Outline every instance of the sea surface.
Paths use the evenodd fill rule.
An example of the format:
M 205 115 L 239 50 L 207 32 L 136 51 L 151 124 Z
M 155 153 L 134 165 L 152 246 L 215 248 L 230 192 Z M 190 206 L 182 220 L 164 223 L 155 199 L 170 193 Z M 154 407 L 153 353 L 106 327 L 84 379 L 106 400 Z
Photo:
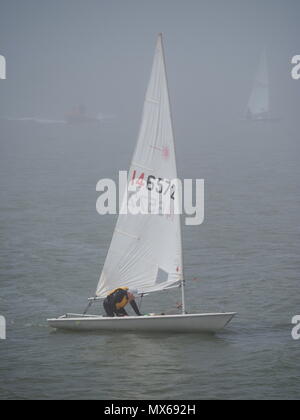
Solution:
M 66 333 L 51 331 L 45 319 L 69 312 L 81 312 L 94 293 L 110 242 L 115 220 L 115 216 L 99 216 L 96 211 L 96 184 L 100 178 L 117 177 L 118 169 L 127 170 L 134 147 L 137 132 L 130 127 L 125 129 L 116 121 L 92 125 L 39 124 L 34 122 L 0 121 L 0 313 L 7 319 L 7 340 L 0 341 L 0 399 L 300 399 L 300 342 L 292 339 L 292 317 L 300 312 L 300 187 L 300 145 L 298 124 L 283 120 L 275 123 L 247 123 L 238 120 L 203 124 L 197 133 L 185 132 L 184 127 L 179 127 L 176 138 L 179 173 L 181 177 L 205 179 L 205 222 L 200 226 L 183 228 L 187 310 L 191 312 L 235 311 L 239 314 L 223 332 L 214 336 L 194 334 L 100 333 Z M 174 311 L 180 298 L 180 290 L 144 297 L 142 312 Z M 101 304 L 93 307 L 93 313 L 102 313 Z

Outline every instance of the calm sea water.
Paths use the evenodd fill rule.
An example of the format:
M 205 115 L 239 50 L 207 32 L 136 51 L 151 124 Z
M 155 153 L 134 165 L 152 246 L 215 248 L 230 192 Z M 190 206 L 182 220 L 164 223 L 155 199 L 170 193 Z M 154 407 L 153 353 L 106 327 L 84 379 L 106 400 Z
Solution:
M 291 339 L 291 316 L 300 313 L 299 251 L 300 247 L 299 134 L 284 121 L 276 124 L 254 124 L 238 123 L 204 128 L 187 140 L 179 128 L 177 147 L 180 174 L 187 178 L 204 178 L 206 183 L 206 219 L 202 226 L 184 229 L 184 241 L 187 284 L 187 308 L 189 312 L 222 311 L 237 311 L 239 316 L 220 335 L 210 336 L 175 334 L 74 334 L 53 332 L 47 327 L 46 318 L 84 309 L 87 298 L 94 292 L 110 241 L 115 217 L 100 217 L 95 210 L 97 181 L 104 177 L 115 177 L 118 169 L 127 169 L 137 133 L 124 137 L 121 128 L 113 123 L 103 126 L 87 126 L 41 125 L 30 123 L 1 122 L 0 159 L 0 313 L 6 317 L 8 326 L 7 341 L 0 341 L 0 399 L 38 399 L 131 399 L 278 398 L 291 399 L 300 397 L 300 342 Z M 173 310 L 180 297 L 178 290 L 145 298 L 143 312 Z M 94 307 L 94 312 L 101 312 L 100 305 Z

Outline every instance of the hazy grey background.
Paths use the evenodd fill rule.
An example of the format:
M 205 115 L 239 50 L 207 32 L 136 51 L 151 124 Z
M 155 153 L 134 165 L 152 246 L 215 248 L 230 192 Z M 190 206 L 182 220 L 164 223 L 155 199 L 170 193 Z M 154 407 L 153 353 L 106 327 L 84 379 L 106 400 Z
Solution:
M 178 135 L 192 136 L 198 129 L 199 116 L 204 120 L 218 118 L 234 118 L 245 108 L 262 48 L 266 45 L 271 67 L 271 80 L 276 88 L 271 92 L 276 112 L 289 114 L 299 103 L 295 92 L 297 87 L 290 77 L 292 56 L 299 52 L 299 22 L 300 6 L 298 1 L 261 0 L 197 1 L 89 1 L 70 0 L 38 1 L 1 1 L 0 30 L 0 52 L 7 57 L 8 80 L 1 84 L 0 114 L 61 117 L 72 105 L 82 102 L 93 112 L 105 111 L 117 114 L 122 128 L 136 128 L 141 106 L 141 95 L 145 89 L 145 81 L 148 77 L 155 37 L 158 32 L 164 32 L 171 93 Z
M 0 312 L 8 320 L 8 340 L 0 343 L 0 398 L 299 398 L 299 343 L 291 340 L 291 317 L 299 312 L 299 253 L 300 241 L 299 218 L 300 197 L 299 188 L 299 123 L 300 83 L 291 79 L 291 57 L 300 53 L 299 28 L 300 5 L 298 1 L 28 1 L 0 1 L 0 53 L 7 58 L 7 80 L 0 82 L 0 117 L 20 118 L 30 117 L 60 120 L 75 105 L 83 102 L 92 116 L 101 113 L 116 115 L 100 124 L 69 125 L 0 120 Z M 184 229 L 188 311 L 233 310 L 240 314 L 227 330 L 215 338 L 175 335 L 143 335 L 51 334 L 45 321 L 47 317 L 82 309 L 88 297 L 94 292 L 111 237 L 115 219 L 96 214 L 96 182 L 103 177 L 115 177 L 118 170 L 127 168 L 138 133 L 144 95 L 149 77 L 157 32 L 165 33 L 166 56 L 174 119 L 180 177 L 204 178 L 206 183 L 206 218 L 203 226 Z M 242 122 L 261 51 L 265 45 L 269 56 L 272 115 L 281 119 L 277 124 L 259 124 Z M 175 291 L 166 296 L 157 295 L 147 299 L 144 310 L 155 311 L 173 307 L 180 295 Z

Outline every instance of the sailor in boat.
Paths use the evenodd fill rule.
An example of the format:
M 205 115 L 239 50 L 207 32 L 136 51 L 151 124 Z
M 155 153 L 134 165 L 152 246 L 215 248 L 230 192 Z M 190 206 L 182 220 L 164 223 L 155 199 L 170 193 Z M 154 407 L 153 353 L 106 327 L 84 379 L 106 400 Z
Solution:
M 137 316 L 141 316 L 141 314 L 135 300 L 135 295 L 137 295 L 137 290 L 130 289 L 126 287 L 121 287 L 116 289 L 115 289 L 110 292 L 105 299 L 103 303 L 104 308 L 108 317 L 121 316 L 128 316 L 128 314 L 124 308 L 129 302 Z

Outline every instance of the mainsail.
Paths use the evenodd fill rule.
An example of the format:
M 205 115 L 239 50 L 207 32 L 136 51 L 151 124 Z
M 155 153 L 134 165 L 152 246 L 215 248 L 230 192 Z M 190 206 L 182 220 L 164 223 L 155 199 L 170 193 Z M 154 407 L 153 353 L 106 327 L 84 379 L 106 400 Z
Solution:
M 259 66 L 255 79 L 254 84 L 248 105 L 247 112 L 247 116 L 251 118 L 264 117 L 268 116 L 270 110 L 269 89 L 269 79 L 268 70 L 267 55 L 265 49 L 261 55 Z
M 138 214 L 134 215 L 129 212 L 128 214 L 120 214 L 116 226 L 108 253 L 96 292 L 97 297 L 105 297 L 108 291 L 118 287 L 136 288 L 140 293 L 144 293 L 166 289 L 180 283 L 183 279 L 183 267 L 180 215 L 175 212 L 169 215 L 155 214 Z M 130 187 L 137 184 L 141 186 L 154 186 L 154 181 L 159 183 L 162 190 L 161 182 L 168 186 L 169 194 L 172 190 L 172 183 L 177 177 L 177 173 L 173 131 L 162 38 L 160 34 L 157 43 L 152 71 L 145 99 L 141 126 L 137 144 L 131 165 L 128 180 L 129 187 L 126 196 L 131 194 Z

